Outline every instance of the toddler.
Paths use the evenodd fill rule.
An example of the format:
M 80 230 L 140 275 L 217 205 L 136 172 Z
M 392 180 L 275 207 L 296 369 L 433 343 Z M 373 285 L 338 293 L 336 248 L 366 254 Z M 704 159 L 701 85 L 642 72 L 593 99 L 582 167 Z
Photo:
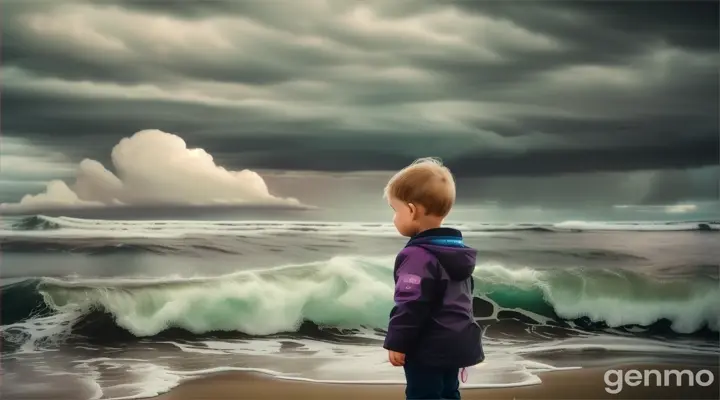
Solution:
M 464 245 L 460 230 L 440 226 L 454 204 L 456 194 L 455 183 L 451 173 L 440 161 L 432 158 L 422 158 L 395 174 L 385 188 L 384 196 L 394 211 L 394 224 L 401 235 L 411 238 L 397 256 L 394 269 L 395 290 L 394 297 L 395 305 L 391 312 L 388 330 L 383 347 L 388 350 L 390 363 L 404 368 L 406 380 L 406 399 L 460 399 L 458 375 L 461 369 L 483 362 L 484 356 L 481 341 L 481 329 L 473 317 L 472 303 L 474 284 L 472 276 L 475 267 L 476 250 Z

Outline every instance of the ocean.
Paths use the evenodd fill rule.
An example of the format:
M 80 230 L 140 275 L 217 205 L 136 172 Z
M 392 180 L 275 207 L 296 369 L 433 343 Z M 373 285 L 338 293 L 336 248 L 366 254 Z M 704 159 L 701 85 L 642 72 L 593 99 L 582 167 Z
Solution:
M 187 380 L 222 371 L 254 371 L 285 379 L 340 383 L 404 383 L 403 370 L 389 365 L 382 343 L 392 303 L 394 257 L 406 242 L 389 223 L 223 220 L 106 220 L 39 216 L 3 218 L 0 233 L 2 292 L 2 383 L 0 395 L 3 399 L 131 399 L 151 397 L 167 391 Z M 484 330 L 485 362 L 469 369 L 464 387 L 497 387 L 539 384 L 538 372 L 638 362 L 665 362 L 717 366 L 719 357 L 720 305 L 719 269 L 720 265 L 720 221 L 663 222 L 568 222 L 544 224 L 448 224 L 462 230 L 468 245 L 479 249 L 473 312 Z

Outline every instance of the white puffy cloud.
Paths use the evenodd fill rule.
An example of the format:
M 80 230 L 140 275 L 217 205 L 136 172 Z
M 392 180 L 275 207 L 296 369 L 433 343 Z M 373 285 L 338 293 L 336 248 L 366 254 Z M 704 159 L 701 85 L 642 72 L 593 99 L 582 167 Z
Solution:
M 232 171 L 216 165 L 212 156 L 201 148 L 189 149 L 184 140 L 176 135 L 158 130 L 143 130 L 123 139 L 113 148 L 111 158 L 115 173 L 107 169 L 98 160 L 84 159 L 77 168 L 74 183 L 70 185 L 60 179 L 49 182 L 44 193 L 26 195 L 17 203 L 2 203 L 0 210 L 18 211 L 65 207 L 89 207 L 173 204 L 178 205 L 254 205 L 303 206 L 297 199 L 272 196 L 262 176 L 251 170 Z

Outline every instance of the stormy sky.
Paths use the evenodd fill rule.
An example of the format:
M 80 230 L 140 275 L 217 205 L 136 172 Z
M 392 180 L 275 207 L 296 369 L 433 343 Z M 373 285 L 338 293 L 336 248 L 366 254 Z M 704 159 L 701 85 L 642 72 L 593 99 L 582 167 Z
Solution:
M 11 1 L 2 4 L 2 145 L 0 182 L 5 188 L 1 201 L 17 201 L 22 194 L 42 192 L 45 179 L 73 177 L 75 166 L 86 157 L 112 168 L 110 152 L 121 139 L 144 129 L 157 129 L 180 136 L 190 148 L 203 147 L 223 168 L 261 171 L 272 192 L 310 203 L 355 199 L 379 192 L 387 173 L 423 156 L 441 156 L 459 179 L 460 202 L 487 201 L 530 207 L 567 204 L 660 206 L 717 200 L 720 141 L 718 137 L 718 2 L 619 2 L 469 1 L 453 3 L 426 1 L 205 1 L 188 3 L 171 1 Z M 329 197 L 327 186 L 346 188 Z

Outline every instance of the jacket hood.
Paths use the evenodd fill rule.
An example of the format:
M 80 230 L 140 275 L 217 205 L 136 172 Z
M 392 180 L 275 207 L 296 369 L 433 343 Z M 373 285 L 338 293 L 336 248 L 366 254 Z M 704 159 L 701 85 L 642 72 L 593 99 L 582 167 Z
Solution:
M 436 257 L 449 276 L 452 280 L 461 281 L 470 277 L 475 269 L 477 250 L 466 246 L 464 244 L 461 232 L 455 229 L 449 228 L 436 228 L 422 232 L 410 239 L 407 246 L 419 246 L 429 251 Z

